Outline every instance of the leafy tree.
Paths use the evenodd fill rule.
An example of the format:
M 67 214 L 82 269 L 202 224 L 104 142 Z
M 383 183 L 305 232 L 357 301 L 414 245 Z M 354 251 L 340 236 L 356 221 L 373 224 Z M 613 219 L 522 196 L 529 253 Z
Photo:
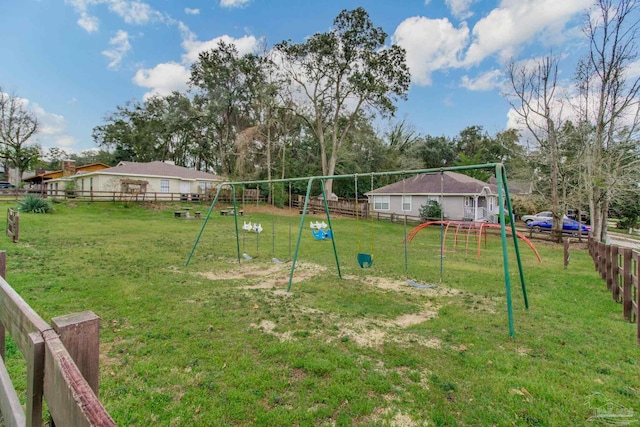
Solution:
M 190 83 L 196 91 L 194 102 L 205 120 L 203 134 L 216 156 L 215 170 L 226 175 L 233 175 L 236 162 L 234 155 L 235 140 L 238 132 L 256 123 L 251 111 L 256 91 L 265 81 L 264 69 L 266 62 L 266 58 L 252 54 L 240 56 L 236 47 L 232 44 L 221 42 L 216 48 L 200 53 L 198 61 L 192 65 Z
M 394 101 L 405 98 L 409 87 L 410 77 L 404 49 L 396 45 L 385 47 L 386 34 L 381 27 L 375 27 L 363 7 L 349 11 L 344 9 L 335 19 L 332 28 L 327 32 L 315 34 L 302 43 L 283 41 L 275 46 L 276 51 L 280 54 L 283 68 L 306 103 L 296 107 L 297 113 L 307 121 L 320 146 L 320 160 L 323 175 L 333 175 L 347 137 L 356 119 L 363 109 L 384 115 L 392 115 L 396 109 Z M 326 180 L 325 190 L 329 195 L 332 191 L 332 180 Z

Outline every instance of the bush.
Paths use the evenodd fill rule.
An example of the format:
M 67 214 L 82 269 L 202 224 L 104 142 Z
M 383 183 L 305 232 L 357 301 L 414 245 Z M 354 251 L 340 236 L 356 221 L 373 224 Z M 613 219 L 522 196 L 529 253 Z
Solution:
M 18 206 L 18 210 L 23 212 L 44 213 L 48 213 L 52 211 L 52 208 L 48 200 L 34 195 L 28 195 L 19 201 Z
M 434 200 L 430 200 L 424 205 L 420 206 L 420 216 L 424 219 L 441 219 L 442 214 L 442 210 L 441 206 L 438 202 Z

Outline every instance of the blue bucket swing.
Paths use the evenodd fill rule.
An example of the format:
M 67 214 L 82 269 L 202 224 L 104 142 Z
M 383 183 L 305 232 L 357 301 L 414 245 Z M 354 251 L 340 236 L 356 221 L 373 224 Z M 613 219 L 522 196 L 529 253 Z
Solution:
M 359 211 L 358 207 L 359 203 L 358 196 L 358 177 L 356 173 L 355 178 L 355 207 L 356 225 L 357 243 L 358 247 L 357 262 L 361 268 L 369 268 L 373 265 L 374 245 L 373 218 L 373 215 L 369 214 L 371 222 L 371 232 L 370 239 L 371 249 L 371 253 L 365 253 L 361 251 L 361 245 L 359 227 Z M 371 175 L 371 190 L 373 190 L 373 175 Z

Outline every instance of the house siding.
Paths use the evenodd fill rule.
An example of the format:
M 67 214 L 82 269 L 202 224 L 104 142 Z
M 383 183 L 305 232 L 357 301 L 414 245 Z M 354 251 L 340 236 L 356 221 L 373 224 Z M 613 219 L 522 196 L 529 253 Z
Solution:
M 429 200 L 436 199 L 439 203 L 442 198 L 443 216 L 448 220 L 457 220 L 470 219 L 465 217 L 465 197 L 474 197 L 474 195 L 465 196 L 461 195 L 453 195 L 449 196 L 445 195 L 443 198 L 439 195 L 412 195 L 411 206 L 411 211 L 402 211 L 402 203 L 403 195 L 389 195 L 390 199 L 389 210 L 384 210 L 374 209 L 372 204 L 373 211 L 388 214 L 392 213 L 398 215 L 407 215 L 416 217 L 420 217 L 420 210 L 421 206 L 426 205 Z M 498 210 L 497 197 L 493 196 L 487 196 L 486 206 L 488 211 L 490 205 L 489 198 L 494 198 L 494 209 L 492 213 L 497 214 Z M 373 204 L 373 195 L 369 195 L 369 201 Z

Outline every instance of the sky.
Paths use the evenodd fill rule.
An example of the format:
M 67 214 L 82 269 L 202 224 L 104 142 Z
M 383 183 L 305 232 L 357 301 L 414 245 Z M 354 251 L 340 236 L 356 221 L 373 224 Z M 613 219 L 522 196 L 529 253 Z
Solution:
M 91 136 L 94 127 L 104 123 L 105 116 L 130 100 L 143 100 L 156 93 L 165 95 L 174 90 L 186 90 L 190 67 L 201 51 L 210 49 L 222 40 L 235 43 L 241 53 L 258 52 L 284 40 L 302 42 L 312 34 L 329 30 L 335 17 L 344 9 L 365 8 L 375 26 L 382 27 L 389 36 L 386 44 L 396 43 L 405 48 L 412 79 L 407 101 L 399 101 L 395 121 L 406 120 L 420 134 L 455 136 L 467 126 L 479 125 L 492 135 L 515 125 L 505 93 L 508 89 L 505 72 L 508 61 L 530 61 L 553 52 L 560 57 L 560 80 L 571 81 L 578 58 L 586 53 L 588 46 L 582 30 L 592 0 L 322 0 L 87 0 L 0 0 L 0 89 L 23 99 L 39 119 L 40 133 L 32 139 L 46 149 L 58 146 L 70 154 L 97 147 Z M 381 132 L 391 124 L 387 121 L 378 121 Z

